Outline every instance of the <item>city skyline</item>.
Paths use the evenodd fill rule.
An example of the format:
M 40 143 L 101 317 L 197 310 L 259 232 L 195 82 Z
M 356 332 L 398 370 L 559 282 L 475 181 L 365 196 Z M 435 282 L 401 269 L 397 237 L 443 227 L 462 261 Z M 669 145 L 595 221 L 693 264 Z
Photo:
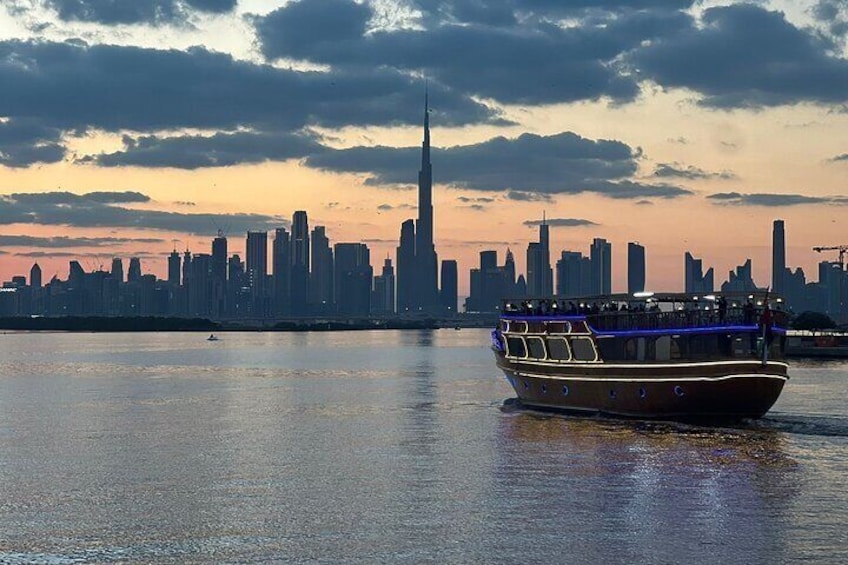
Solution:
M 778 216 L 787 223 L 785 261 L 812 276 L 823 258 L 811 248 L 845 244 L 845 180 L 848 169 L 848 63 L 845 50 L 846 8 L 826 0 L 803 2 L 582 2 L 577 5 L 443 2 L 379 3 L 326 0 L 321 2 L 144 0 L 121 12 L 100 2 L 7 2 L 0 13 L 0 183 L 0 279 L 23 273 L 38 259 L 45 279 L 66 271 L 69 258 L 77 258 L 88 271 L 110 263 L 112 255 L 142 257 L 157 276 L 166 278 L 166 257 L 174 248 L 202 253 L 219 229 L 231 237 L 231 250 L 246 255 L 241 236 L 250 231 L 292 230 L 291 215 L 301 209 L 335 241 L 368 243 L 373 258 L 394 257 L 402 221 L 423 213 L 414 193 L 420 146 L 420 99 L 428 90 L 432 131 L 432 240 L 439 257 L 457 261 L 460 295 L 469 294 L 468 274 L 483 249 L 513 250 L 518 271 L 527 271 L 525 247 L 537 239 L 537 223 L 546 215 L 553 262 L 561 249 L 581 249 L 596 237 L 612 243 L 612 291 L 627 289 L 627 243 L 637 241 L 647 249 L 646 288 L 682 290 L 684 250 L 704 260 L 720 278 L 750 257 L 758 284 L 771 280 L 771 223 Z

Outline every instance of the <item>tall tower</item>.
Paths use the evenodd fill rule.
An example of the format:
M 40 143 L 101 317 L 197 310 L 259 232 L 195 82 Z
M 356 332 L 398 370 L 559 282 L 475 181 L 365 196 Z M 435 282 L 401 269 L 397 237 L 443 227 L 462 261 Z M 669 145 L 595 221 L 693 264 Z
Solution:
M 307 211 L 295 211 L 292 220 L 290 289 L 292 313 L 296 315 L 306 315 L 308 311 L 310 264 L 310 240 Z
M 539 227 L 539 241 L 529 243 L 527 251 L 527 277 L 528 293 L 532 296 L 549 296 L 553 294 L 553 277 L 550 262 L 549 237 L 549 227 L 543 215 L 543 220 Z
M 628 242 L 628 293 L 632 294 L 636 292 L 641 292 L 645 290 L 646 274 L 645 248 L 637 242 Z
M 771 287 L 774 292 L 780 295 L 784 293 L 784 274 L 786 265 L 785 252 L 785 243 L 784 220 L 774 220 L 773 227 L 772 271 Z
M 594 238 L 593 242 L 590 248 L 591 274 L 591 292 L 594 294 L 601 294 L 605 295 L 611 293 L 611 244 L 603 238 Z
M 251 289 L 252 309 L 252 315 L 261 317 L 266 315 L 266 298 L 267 294 L 266 281 L 268 269 L 267 242 L 267 231 L 248 231 L 246 243 L 246 271 Z
M 415 273 L 415 228 L 413 220 L 409 219 L 402 223 L 399 244 L 396 251 L 397 272 L 396 281 L 397 289 L 396 294 L 397 314 L 405 314 L 412 312 L 414 308 L 416 284 Z
M 416 274 L 417 291 L 415 303 L 419 310 L 432 313 L 438 311 L 439 307 L 438 284 L 438 263 L 433 237 L 432 166 L 430 158 L 430 139 L 428 94 L 425 90 L 424 135 L 422 146 L 422 159 L 418 179 L 418 217 L 415 236 Z

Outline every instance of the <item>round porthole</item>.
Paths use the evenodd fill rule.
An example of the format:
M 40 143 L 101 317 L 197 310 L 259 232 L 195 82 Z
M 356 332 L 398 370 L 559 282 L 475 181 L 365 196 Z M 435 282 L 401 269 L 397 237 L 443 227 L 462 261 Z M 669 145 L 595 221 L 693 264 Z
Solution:
M 609 393 L 609 395 L 611 399 L 615 399 L 616 397 L 616 391 L 614 390 L 610 390 Z
M 647 394 L 647 392 L 645 388 L 643 387 L 639 389 L 639 397 L 642 399 L 646 398 Z
M 523 384 L 525 389 L 529 389 L 530 387 L 528 382 L 526 381 L 524 381 Z
M 681 397 L 682 397 L 686 394 L 685 393 L 682 387 L 678 385 L 676 385 L 673 390 L 676 396 Z
M 542 384 L 541 389 L 541 390 L 543 394 L 547 392 L 547 388 L 546 384 Z
M 569 394 L 569 389 L 567 385 L 563 385 L 562 390 L 562 392 L 564 396 L 568 396 Z

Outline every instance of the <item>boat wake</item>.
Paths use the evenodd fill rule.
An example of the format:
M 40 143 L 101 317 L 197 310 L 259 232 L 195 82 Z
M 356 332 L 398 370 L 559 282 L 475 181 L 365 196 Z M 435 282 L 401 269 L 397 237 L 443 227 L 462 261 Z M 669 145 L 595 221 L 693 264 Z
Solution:
M 801 414 L 797 415 L 793 414 L 773 413 L 757 421 L 751 421 L 747 426 L 751 428 L 778 431 L 792 434 L 829 437 L 848 437 L 848 417 L 843 416 L 823 415 L 812 414 L 808 415 Z

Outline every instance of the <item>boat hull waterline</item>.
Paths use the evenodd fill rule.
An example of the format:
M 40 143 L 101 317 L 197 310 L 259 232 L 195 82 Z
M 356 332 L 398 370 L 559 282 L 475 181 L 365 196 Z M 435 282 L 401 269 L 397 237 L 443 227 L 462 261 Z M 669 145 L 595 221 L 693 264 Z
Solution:
M 496 352 L 498 367 L 502 370 L 521 403 L 526 406 L 575 412 L 637 418 L 702 419 L 735 419 L 760 418 L 771 408 L 778 398 L 788 377 L 785 363 L 771 362 L 764 367 L 758 363 L 741 363 L 717 367 L 712 364 L 666 367 L 598 365 L 587 370 L 563 372 L 562 368 L 528 367 L 511 363 Z

